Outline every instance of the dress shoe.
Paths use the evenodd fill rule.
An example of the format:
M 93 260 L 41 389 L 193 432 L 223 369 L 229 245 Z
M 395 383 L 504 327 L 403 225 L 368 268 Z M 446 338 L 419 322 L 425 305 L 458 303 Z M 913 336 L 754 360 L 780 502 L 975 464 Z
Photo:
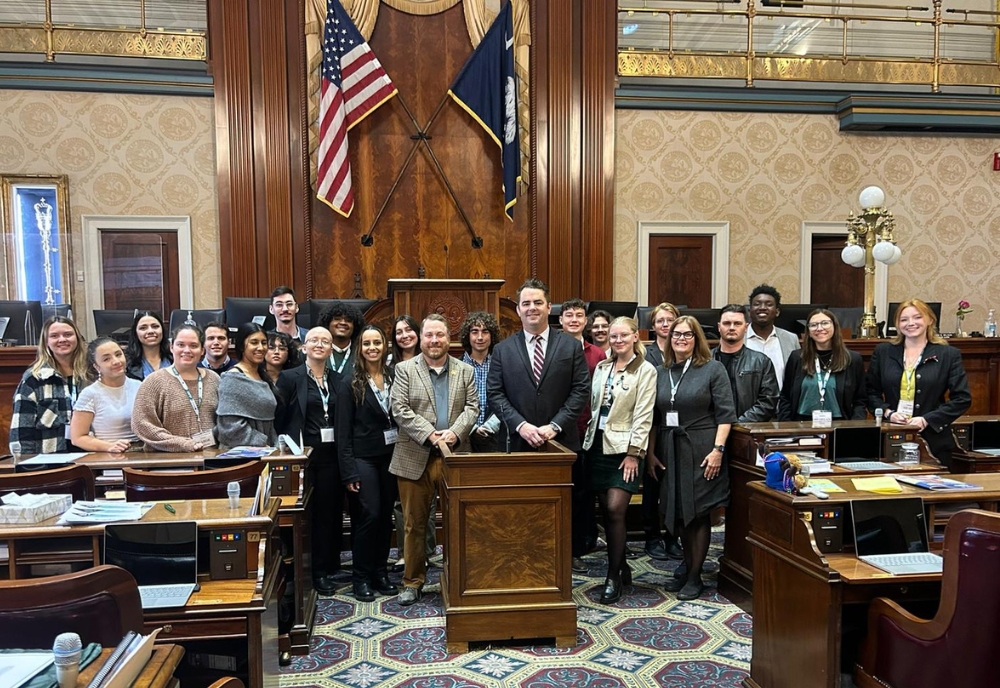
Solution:
M 621 596 L 621 590 L 622 584 L 621 580 L 606 578 L 603 590 L 601 594 L 600 601 L 603 604 L 611 604 L 617 601 Z
M 421 597 L 421 592 L 420 588 L 414 587 L 404 587 L 398 595 L 397 601 L 400 606 L 409 606 L 417 602 Z
M 683 559 L 684 551 L 678 540 L 675 538 L 665 545 L 665 550 L 668 557 L 674 559 Z
M 673 578 L 681 580 L 686 580 L 688 572 L 687 566 L 685 562 L 681 562 L 673 572 Z
M 682 578 L 669 578 L 663 585 L 664 590 L 672 593 L 676 593 L 684 587 L 686 583 L 686 579 Z
M 666 550 L 661 540 L 647 540 L 645 546 L 645 552 L 650 558 L 661 561 L 666 560 L 669 558 Z
M 626 547 L 625 554 L 625 559 L 638 559 L 642 554 L 638 551 L 630 547 Z
M 324 596 L 331 596 L 336 593 L 337 585 L 332 575 L 324 575 L 314 579 L 313 586 L 317 593 Z
M 375 600 L 375 595 L 371 588 L 370 584 L 366 581 L 357 581 L 353 583 L 353 594 L 356 600 L 364 602 L 371 602 Z
M 376 592 L 384 596 L 388 596 L 397 594 L 397 588 L 393 585 L 391 583 L 386 573 L 379 574 L 376 574 L 371 583 L 371 588 Z
M 699 598 L 703 590 L 703 585 L 700 578 L 689 580 L 687 581 L 677 594 L 677 600 L 694 600 Z
M 585 574 L 589 572 L 589 568 L 581 557 L 573 557 L 571 564 L 571 569 L 573 573 Z

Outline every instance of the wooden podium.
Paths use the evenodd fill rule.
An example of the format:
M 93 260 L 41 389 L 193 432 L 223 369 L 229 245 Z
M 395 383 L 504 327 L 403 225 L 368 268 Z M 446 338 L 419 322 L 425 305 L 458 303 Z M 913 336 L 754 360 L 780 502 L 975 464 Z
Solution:
M 572 599 L 571 554 L 571 469 L 577 454 L 552 441 L 539 452 L 463 454 L 445 453 L 445 475 L 441 493 L 446 543 L 441 584 L 446 620 L 446 641 L 448 653 L 466 652 L 470 642 L 518 639 L 553 638 L 558 647 L 576 646 L 576 605 Z

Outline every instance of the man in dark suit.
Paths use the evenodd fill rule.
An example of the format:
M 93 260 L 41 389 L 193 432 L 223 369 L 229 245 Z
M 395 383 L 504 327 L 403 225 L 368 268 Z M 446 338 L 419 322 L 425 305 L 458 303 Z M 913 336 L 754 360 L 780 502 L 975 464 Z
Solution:
M 590 378 L 582 347 L 575 339 L 549 329 L 548 318 L 551 308 L 547 286 L 540 280 L 533 278 L 526 281 L 518 291 L 517 308 L 524 330 L 500 342 L 494 350 L 488 377 L 487 394 L 491 408 L 501 417 L 510 435 L 511 451 L 526 451 L 541 447 L 546 441 L 554 439 L 573 451 L 580 452 L 581 440 L 576 420 L 590 398 Z

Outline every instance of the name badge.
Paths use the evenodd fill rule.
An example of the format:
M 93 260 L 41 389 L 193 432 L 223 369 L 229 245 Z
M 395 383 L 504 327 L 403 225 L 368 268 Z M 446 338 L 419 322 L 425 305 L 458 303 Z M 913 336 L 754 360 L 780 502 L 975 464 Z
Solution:
M 325 427 L 321 429 L 321 442 L 326 443 L 330 443 L 334 442 L 334 428 Z
M 392 445 L 398 442 L 398 428 L 391 428 L 384 431 L 385 445 Z
M 828 410 L 814 410 L 812 413 L 812 427 L 817 428 L 827 428 L 832 427 L 832 412 Z
M 598 430 L 604 431 L 607 423 L 608 416 L 603 414 L 599 416 Z
M 65 439 L 70 440 L 72 439 L 71 430 L 71 426 L 70 424 L 66 424 L 64 430 L 64 435 Z
M 908 419 L 912 417 L 914 413 L 914 401 L 906 401 L 900 400 L 897 408 L 897 412 L 906 416 Z
M 672 411 L 666 412 L 666 425 L 669 427 L 679 427 L 679 416 L 678 412 Z
M 201 444 L 202 448 L 206 448 L 216 446 L 216 442 L 213 434 L 211 430 L 204 430 L 193 435 L 192 438 L 195 442 Z

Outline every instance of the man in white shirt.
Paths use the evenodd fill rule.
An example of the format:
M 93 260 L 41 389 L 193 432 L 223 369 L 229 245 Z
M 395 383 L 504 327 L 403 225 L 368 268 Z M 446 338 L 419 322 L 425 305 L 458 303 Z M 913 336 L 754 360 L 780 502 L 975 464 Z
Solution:
M 745 343 L 747 348 L 764 353 L 772 362 L 780 391 L 783 382 L 786 363 L 791 352 L 800 348 L 800 342 L 796 335 L 786 330 L 774 326 L 774 322 L 780 312 L 781 295 L 773 286 L 762 284 L 754 289 L 750 296 L 751 327 L 747 329 Z

